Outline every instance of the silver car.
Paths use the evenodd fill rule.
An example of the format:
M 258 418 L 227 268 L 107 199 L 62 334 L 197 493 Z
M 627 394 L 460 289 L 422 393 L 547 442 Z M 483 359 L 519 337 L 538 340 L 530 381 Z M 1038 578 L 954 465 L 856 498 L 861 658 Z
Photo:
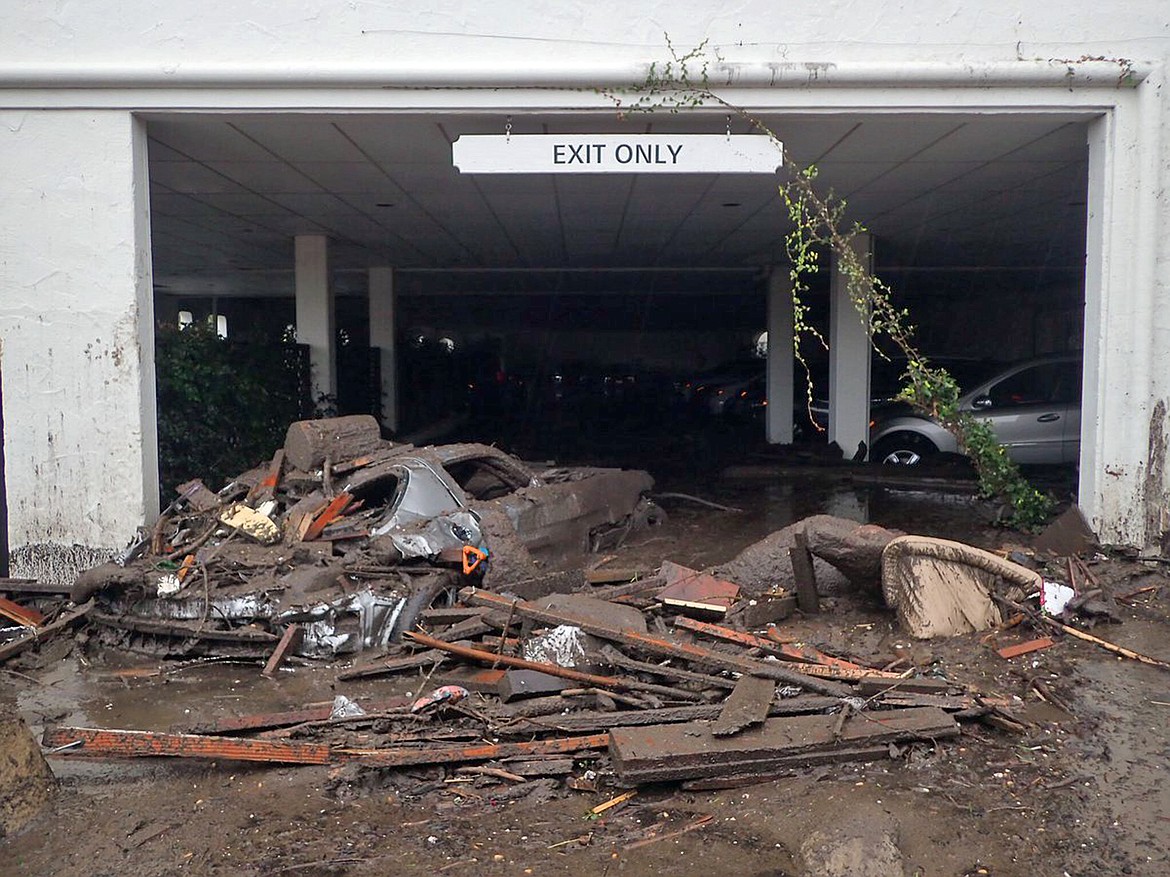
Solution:
M 988 423 L 1012 460 L 1022 464 L 1048 464 L 1075 463 L 1079 459 L 1082 367 L 1080 354 L 1067 354 L 1030 360 L 1010 367 L 966 393 L 959 399 L 959 408 Z M 939 452 L 959 453 L 955 436 L 936 422 L 922 416 L 902 414 L 880 422 L 873 428 L 870 460 L 887 464 L 914 465 Z

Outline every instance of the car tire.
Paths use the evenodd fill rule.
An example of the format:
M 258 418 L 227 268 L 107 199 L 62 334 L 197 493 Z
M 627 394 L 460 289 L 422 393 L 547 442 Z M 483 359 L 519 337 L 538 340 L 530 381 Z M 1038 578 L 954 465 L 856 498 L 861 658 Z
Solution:
M 938 453 L 938 448 L 930 439 L 913 432 L 897 432 L 883 438 L 876 443 L 870 456 L 871 462 L 886 465 L 895 465 L 910 466 L 917 465 Z

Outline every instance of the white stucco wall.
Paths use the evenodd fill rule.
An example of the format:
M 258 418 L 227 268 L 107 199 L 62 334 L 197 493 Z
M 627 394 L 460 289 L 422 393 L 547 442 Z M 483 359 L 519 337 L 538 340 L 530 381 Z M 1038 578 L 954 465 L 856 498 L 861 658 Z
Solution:
M 36 0 L 10 0 L 0 6 L 0 108 L 26 108 L 0 127 L 3 263 L 0 267 L 0 326 L 8 423 L 13 545 L 69 540 L 96 546 L 118 544 L 149 509 L 150 401 L 149 305 L 139 244 L 146 225 L 133 170 L 141 158 L 129 112 L 134 109 L 483 107 L 601 107 L 607 101 L 583 86 L 637 83 L 650 61 L 665 59 L 664 33 L 683 51 L 705 40 L 721 61 L 711 68 L 713 83 L 732 83 L 731 100 L 749 106 L 822 109 L 1075 108 L 1101 116 L 1093 130 L 1086 316 L 1086 406 L 1081 501 L 1105 540 L 1150 546 L 1169 529 L 1170 477 L 1165 461 L 1170 419 L 1170 236 L 1158 233 L 1169 224 L 1170 93 L 1164 88 L 1170 29 L 1165 0 L 1105 4 L 1092 0 L 1049 4 L 994 2 L 909 3 L 902 0 L 758 0 L 729 4 L 680 0 L 632 5 L 614 0 L 424 4 L 365 2 L 198 0 L 105 0 L 50 5 Z M 92 112 L 38 113 L 41 107 L 93 108 Z M 113 357 L 85 351 L 90 336 Z M 109 430 L 110 417 L 128 417 L 124 430 Z M 39 509 L 36 494 L 53 497 Z
M 154 412 L 152 307 L 145 190 L 145 137 L 129 114 L 122 111 L 0 112 L 0 365 L 5 405 L 5 454 L 13 574 L 50 580 L 67 579 L 75 569 L 124 544 L 138 522 L 157 513 L 157 460 L 153 424 Z

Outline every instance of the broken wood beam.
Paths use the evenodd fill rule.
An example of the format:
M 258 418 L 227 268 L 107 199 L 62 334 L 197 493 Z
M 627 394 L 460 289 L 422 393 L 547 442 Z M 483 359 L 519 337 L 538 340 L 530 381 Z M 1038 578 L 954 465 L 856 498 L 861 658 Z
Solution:
M 675 627 L 738 644 L 750 648 L 758 648 L 793 662 L 790 666 L 806 674 L 826 678 L 852 681 L 870 677 L 877 678 L 902 679 L 901 674 L 873 669 L 827 655 L 810 646 L 796 646 L 713 624 L 683 617 L 674 620 Z
M 612 666 L 629 671 L 645 673 L 679 681 L 690 682 L 710 688 L 734 689 L 736 682 L 725 677 L 699 673 L 671 666 L 640 661 L 627 656 L 612 646 L 604 646 L 601 653 L 603 659 Z
M 517 614 L 553 626 L 564 624 L 579 627 L 586 632 L 597 637 L 653 653 L 677 658 L 719 669 L 771 678 L 832 696 L 843 697 L 851 694 L 851 690 L 846 686 L 812 677 L 786 668 L 779 664 L 754 660 L 750 658 L 713 651 L 691 643 L 674 642 L 627 630 L 616 630 L 598 625 L 578 616 L 542 610 L 529 602 L 517 602 Z M 514 602 L 508 597 L 472 587 L 461 592 L 465 601 L 477 605 L 488 605 L 504 610 Z
M 516 743 L 486 744 L 469 746 L 385 749 L 379 750 L 335 750 L 335 757 L 340 760 L 356 762 L 369 767 L 397 767 L 436 764 L 462 763 L 528 756 L 553 756 L 594 749 L 604 749 L 609 745 L 610 734 L 605 733 L 591 735 Z
M 272 459 L 265 477 L 250 489 L 246 496 L 246 500 L 250 503 L 259 504 L 273 499 L 277 488 L 279 484 L 286 451 L 282 448 L 276 451 Z
M 540 716 L 522 716 L 516 713 L 518 720 L 507 725 L 508 732 L 545 733 L 556 730 L 565 733 L 590 733 L 620 727 L 630 727 L 716 720 L 722 710 L 722 704 L 699 705 L 613 712 L 603 711 L 585 711 L 569 714 L 548 714 Z M 839 699 L 819 695 L 803 695 L 774 702 L 769 708 L 769 716 L 784 716 L 816 713 L 839 706 Z
M 340 681 L 347 681 L 375 677 L 438 664 L 444 661 L 446 656 L 444 652 L 437 649 L 428 649 L 409 656 L 384 658 L 348 669 L 338 673 L 336 678 Z
M 7 618 L 24 627 L 37 627 L 43 622 L 44 618 L 43 614 L 34 608 L 22 606 L 9 599 L 0 597 L 0 615 Z
M 808 547 L 806 535 L 801 529 L 794 533 L 795 544 L 788 549 L 794 577 L 798 609 L 807 614 L 819 613 L 819 599 L 812 555 Z
M 657 685 L 623 677 L 603 676 L 582 672 L 552 664 L 531 661 L 486 651 L 454 643 L 447 643 L 417 631 L 404 633 L 404 637 L 434 649 L 438 649 L 463 658 L 491 665 L 500 665 L 529 670 L 535 670 L 593 687 L 612 689 L 620 691 L 644 691 L 677 700 L 692 701 L 702 700 L 701 696 L 693 692 Z
M 29 647 L 43 641 L 63 629 L 87 616 L 93 610 L 94 602 L 90 600 L 65 613 L 54 621 L 0 647 L 0 663 L 22 652 Z
M 706 723 L 694 723 L 613 729 L 610 750 L 618 780 L 623 785 L 718 776 L 729 773 L 761 773 L 799 764 L 811 758 L 830 758 L 835 752 L 907 740 L 930 740 L 957 735 L 961 729 L 953 717 L 935 707 L 850 714 L 834 738 L 839 716 L 813 715 L 767 720 L 763 725 L 745 730 L 733 737 L 717 738 Z
M 765 721 L 776 692 L 776 681 L 745 675 L 740 677 L 735 688 L 726 700 L 718 717 L 711 725 L 711 733 L 716 737 L 731 736 L 751 726 L 760 724 Z
M 148 731 L 95 729 L 71 727 L 46 729 L 42 739 L 42 746 L 70 756 L 123 757 L 156 757 L 161 756 L 297 764 L 328 764 L 331 760 L 331 748 L 326 744 L 286 741 L 272 741 Z
M 289 652 L 296 649 L 299 645 L 303 637 L 303 628 L 298 624 L 292 623 L 286 627 L 276 647 L 261 673 L 263 677 L 273 678 Z
M 301 541 L 312 541 L 321 535 L 326 526 L 338 518 L 353 499 L 351 494 L 343 492 L 337 495 L 311 522 L 301 537 Z

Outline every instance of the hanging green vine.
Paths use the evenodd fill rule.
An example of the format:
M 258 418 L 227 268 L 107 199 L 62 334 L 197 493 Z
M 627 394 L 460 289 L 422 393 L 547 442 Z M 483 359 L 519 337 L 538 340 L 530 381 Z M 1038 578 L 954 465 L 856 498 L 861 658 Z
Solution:
M 830 191 L 822 195 L 816 185 L 817 167 L 800 165 L 780 148 L 780 138 L 762 120 L 718 95 L 711 86 L 708 73 L 710 60 L 706 41 L 681 55 L 667 37 L 668 61 L 651 63 L 645 81 L 623 94 L 603 91 L 623 113 L 650 113 L 660 110 L 676 113 L 686 109 L 718 106 L 741 119 L 776 143 L 781 154 L 784 179 L 777 188 L 793 226 L 786 236 L 794 303 L 794 348 L 806 375 L 806 396 L 811 409 L 813 390 L 809 369 L 801 351 L 801 341 L 808 336 L 827 348 L 824 338 L 807 322 L 808 309 L 801 298 L 809 291 L 808 279 L 820 270 L 820 255 L 827 251 L 836 257 L 837 270 L 845 277 L 848 297 L 869 328 L 871 340 L 883 335 L 906 357 L 907 365 L 900 399 L 954 433 L 960 449 L 972 460 L 984 496 L 1004 500 L 1012 509 L 1007 524 L 1027 529 L 1040 525 L 1051 513 L 1054 501 L 1028 483 L 987 424 L 958 408 L 959 387 L 945 369 L 933 365 L 914 346 L 915 330 L 907 310 L 895 306 L 891 288 L 872 272 L 865 257 L 854 247 L 856 236 L 867 231 L 861 224 L 847 220 L 845 202 Z

